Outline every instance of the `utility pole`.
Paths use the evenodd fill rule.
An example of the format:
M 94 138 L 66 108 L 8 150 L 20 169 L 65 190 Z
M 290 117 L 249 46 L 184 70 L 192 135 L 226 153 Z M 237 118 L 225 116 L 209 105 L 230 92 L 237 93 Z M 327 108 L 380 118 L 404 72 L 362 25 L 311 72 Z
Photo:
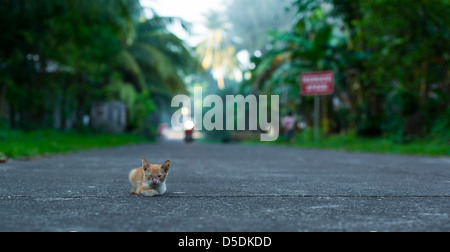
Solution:
M 314 139 L 317 143 L 320 139 L 320 96 L 316 95 L 314 99 L 315 99 L 314 112 Z

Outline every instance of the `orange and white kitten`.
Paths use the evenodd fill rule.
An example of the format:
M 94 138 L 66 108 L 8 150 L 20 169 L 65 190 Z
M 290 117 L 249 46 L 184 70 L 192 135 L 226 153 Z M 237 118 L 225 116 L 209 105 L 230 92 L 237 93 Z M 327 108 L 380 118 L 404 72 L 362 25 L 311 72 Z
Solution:
M 168 159 L 163 165 L 154 165 L 150 163 L 144 158 L 142 160 L 142 167 L 132 170 L 129 175 L 129 179 L 133 187 L 131 194 L 141 195 L 146 197 L 150 197 L 159 195 L 163 195 L 167 190 L 166 183 L 167 176 L 170 168 L 171 163 Z

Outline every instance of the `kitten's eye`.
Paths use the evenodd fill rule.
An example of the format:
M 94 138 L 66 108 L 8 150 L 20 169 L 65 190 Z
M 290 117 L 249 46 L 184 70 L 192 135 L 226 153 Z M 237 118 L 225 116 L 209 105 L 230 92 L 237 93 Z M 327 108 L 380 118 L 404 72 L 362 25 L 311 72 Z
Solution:
M 162 175 L 158 175 L 158 178 L 162 178 Z

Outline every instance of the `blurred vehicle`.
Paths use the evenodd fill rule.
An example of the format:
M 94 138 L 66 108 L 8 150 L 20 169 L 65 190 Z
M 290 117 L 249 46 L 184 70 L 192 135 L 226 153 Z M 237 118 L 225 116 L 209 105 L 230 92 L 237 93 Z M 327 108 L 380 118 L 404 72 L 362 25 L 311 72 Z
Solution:
M 186 121 L 184 125 L 185 131 L 185 142 L 188 143 L 192 143 L 194 140 L 193 136 L 194 130 L 195 125 L 193 121 L 189 120 L 190 121 Z

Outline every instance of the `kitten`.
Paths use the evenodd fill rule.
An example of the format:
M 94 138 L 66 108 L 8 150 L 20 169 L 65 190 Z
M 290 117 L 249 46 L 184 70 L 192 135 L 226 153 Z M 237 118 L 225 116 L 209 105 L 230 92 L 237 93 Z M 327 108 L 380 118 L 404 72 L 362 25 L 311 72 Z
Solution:
M 146 197 L 150 197 L 159 195 L 163 195 L 167 190 L 166 185 L 166 181 L 169 170 L 171 163 L 168 159 L 163 165 L 154 165 L 150 163 L 144 158 L 142 160 L 142 167 L 132 170 L 129 175 L 129 179 L 133 187 L 131 194 L 141 195 Z

